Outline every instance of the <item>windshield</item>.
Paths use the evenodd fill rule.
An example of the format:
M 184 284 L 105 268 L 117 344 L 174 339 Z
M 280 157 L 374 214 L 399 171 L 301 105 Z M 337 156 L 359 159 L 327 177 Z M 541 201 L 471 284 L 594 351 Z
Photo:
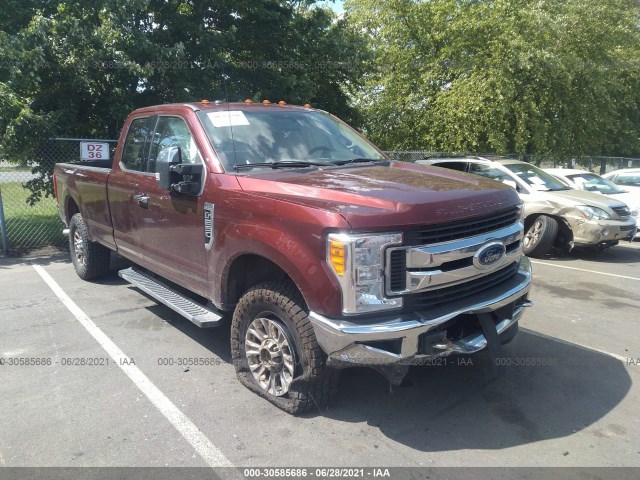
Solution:
M 624 193 L 625 190 L 605 179 L 595 174 L 577 174 L 573 175 L 568 175 L 567 178 L 571 179 L 580 189 L 598 192 L 605 194 L 613 194 Z
M 521 180 L 528 185 L 534 190 L 541 191 L 548 191 L 569 190 L 570 188 L 567 184 L 562 181 L 543 171 L 539 168 L 533 165 L 517 163 L 519 164 L 505 164 L 504 166 L 516 175 Z
M 289 162 L 303 162 L 311 165 L 343 163 L 353 160 L 385 160 L 384 156 L 366 140 L 344 123 L 325 113 L 316 111 L 274 109 L 199 111 L 198 115 L 214 147 L 226 170 L 254 164 L 262 166 L 279 162 L 281 166 Z

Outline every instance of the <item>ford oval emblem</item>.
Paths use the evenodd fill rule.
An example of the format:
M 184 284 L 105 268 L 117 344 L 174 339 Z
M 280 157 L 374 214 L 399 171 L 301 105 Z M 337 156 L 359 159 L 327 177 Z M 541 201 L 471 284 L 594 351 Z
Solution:
M 492 242 L 481 247 L 476 253 L 473 258 L 474 265 L 479 269 L 488 269 L 502 262 L 506 255 L 506 248 L 504 243 L 500 242 Z

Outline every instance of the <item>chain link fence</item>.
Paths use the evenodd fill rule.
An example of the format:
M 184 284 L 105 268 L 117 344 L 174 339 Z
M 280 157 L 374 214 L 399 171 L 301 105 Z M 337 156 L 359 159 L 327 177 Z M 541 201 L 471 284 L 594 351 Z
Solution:
M 4 228 L 0 228 L 3 234 L 0 238 L 0 253 L 17 253 L 34 248 L 48 246 L 65 246 L 68 240 L 62 233 L 64 226 L 58 216 L 56 203 L 53 191 L 52 175 L 54 163 L 80 161 L 80 142 L 90 139 L 75 139 L 57 138 L 44 140 L 36 151 L 35 156 L 24 165 L 17 165 L 5 159 L 0 159 L 0 222 L 4 216 Z M 111 146 L 111 156 L 115 148 L 116 140 L 93 140 L 91 141 L 108 142 Z
M 57 214 L 56 202 L 53 193 L 52 173 L 55 163 L 79 161 L 81 157 L 80 144 L 84 141 L 105 142 L 110 144 L 110 158 L 113 158 L 117 140 L 103 140 L 56 138 L 43 141 L 33 159 L 25 165 L 19 165 L 0 159 L 0 225 L 4 216 L 4 228 L 0 237 L 0 252 L 19 252 L 26 249 L 47 246 L 64 246 L 68 240 L 62 234 L 63 225 Z M 551 157 L 536 155 L 507 155 L 508 157 L 523 160 L 544 167 L 574 167 L 602 173 L 621 168 L 640 167 L 640 159 L 619 157 L 582 157 L 561 162 Z M 422 159 L 449 157 L 462 155 L 422 150 L 411 151 L 390 151 L 386 152 L 391 158 L 404 161 L 414 161 Z
M 615 170 L 625 168 L 640 168 L 640 158 L 600 156 L 586 156 L 560 160 L 551 156 L 519 154 L 509 154 L 502 156 L 528 162 L 543 168 L 557 168 L 561 167 L 587 170 L 595 173 L 602 174 Z M 386 151 L 385 153 L 395 160 L 413 162 L 424 159 L 432 159 L 454 157 L 474 156 L 479 154 L 463 154 L 428 151 L 429 150 L 414 150 L 412 151 Z M 492 156 L 492 154 L 480 154 L 480 156 Z

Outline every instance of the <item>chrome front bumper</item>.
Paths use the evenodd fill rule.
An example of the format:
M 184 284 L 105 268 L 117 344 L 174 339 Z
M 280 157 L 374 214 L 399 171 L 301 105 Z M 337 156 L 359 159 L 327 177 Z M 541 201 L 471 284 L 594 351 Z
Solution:
M 513 306 L 509 318 L 500 318 L 496 326 L 498 334 L 505 332 L 520 319 L 525 308 L 532 305 L 527 296 L 531 286 L 532 275 L 530 260 L 522 255 L 517 273 L 506 281 L 496 286 L 460 300 L 437 306 L 427 311 L 364 319 L 349 318 L 331 319 L 312 311 L 309 316 L 314 328 L 316 337 L 321 347 L 331 360 L 357 365 L 389 365 L 427 358 L 446 356 L 454 353 L 467 354 L 478 352 L 488 345 L 481 329 L 457 341 L 445 341 L 434 346 L 439 353 L 427 355 L 420 354 L 419 349 L 420 335 L 438 330 L 440 326 L 460 315 L 476 314 L 494 312 L 504 307 Z M 375 345 L 377 342 L 399 342 L 398 351 L 391 351 Z

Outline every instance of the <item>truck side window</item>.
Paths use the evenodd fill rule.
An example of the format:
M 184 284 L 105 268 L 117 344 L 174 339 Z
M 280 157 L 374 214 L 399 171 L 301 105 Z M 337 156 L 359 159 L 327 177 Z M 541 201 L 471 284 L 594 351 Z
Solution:
M 160 116 L 152 140 L 148 167 L 146 171 L 155 172 L 155 166 L 157 157 L 162 149 L 172 146 L 178 146 L 181 150 L 181 155 L 182 163 L 195 164 L 202 163 L 202 159 L 191 133 L 185 121 L 181 117 Z
M 151 117 L 135 118 L 130 125 L 125 143 L 121 161 L 123 165 L 127 170 L 139 171 L 146 172 L 147 162 L 147 141 L 153 128 L 153 122 Z

